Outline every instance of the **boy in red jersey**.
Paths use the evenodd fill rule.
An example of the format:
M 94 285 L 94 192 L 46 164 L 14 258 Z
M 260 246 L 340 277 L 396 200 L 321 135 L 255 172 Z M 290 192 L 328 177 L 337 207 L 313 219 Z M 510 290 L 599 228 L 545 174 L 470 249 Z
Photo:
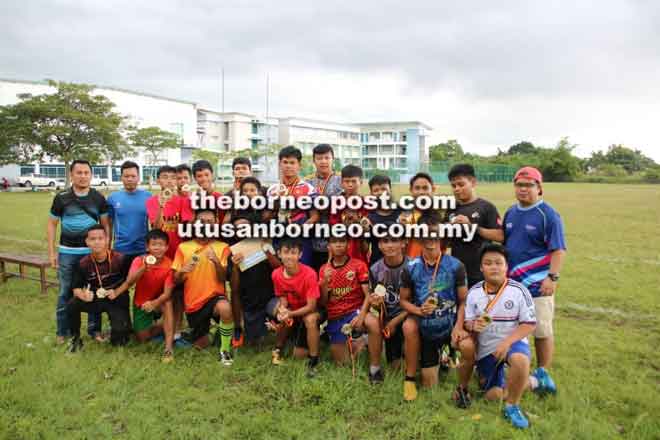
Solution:
M 356 346 L 352 354 L 347 342 L 349 336 L 348 325 L 353 330 L 361 331 L 366 329 L 369 337 L 370 365 L 370 382 L 375 383 L 382 382 L 383 378 L 380 368 L 380 358 L 382 339 L 379 322 L 377 318 L 369 312 L 370 304 L 369 293 L 369 272 L 365 263 L 348 255 L 348 239 L 344 237 L 330 237 L 328 247 L 331 260 L 320 268 L 321 278 L 320 282 L 321 302 L 326 306 L 328 314 L 328 324 L 326 329 L 330 338 L 332 356 L 336 363 L 341 364 L 347 361 L 350 356 L 355 356 L 362 347 Z
M 272 364 L 277 365 L 282 364 L 281 352 L 289 336 L 293 335 L 295 339 L 294 357 L 299 358 L 309 357 L 308 364 L 308 375 L 314 376 L 319 360 L 319 314 L 317 310 L 317 302 L 320 296 L 317 276 L 314 270 L 299 262 L 303 252 L 303 245 L 299 239 L 283 239 L 280 244 L 278 255 L 283 265 L 273 271 L 272 277 L 275 293 L 279 300 L 274 309 L 267 312 L 278 319 L 276 348 L 272 351 Z

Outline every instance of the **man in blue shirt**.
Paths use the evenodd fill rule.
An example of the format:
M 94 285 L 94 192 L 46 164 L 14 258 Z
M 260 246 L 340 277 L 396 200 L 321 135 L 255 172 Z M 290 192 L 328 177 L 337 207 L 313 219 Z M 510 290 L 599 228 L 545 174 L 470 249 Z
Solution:
M 553 328 L 554 308 L 554 296 L 566 249 L 562 220 L 558 213 L 549 205 L 540 198 L 542 194 L 542 174 L 535 167 L 524 167 L 517 171 L 514 177 L 515 192 L 518 203 L 507 210 L 503 222 L 505 244 L 508 255 L 509 277 L 525 286 L 533 296 L 537 317 L 537 324 L 534 335 L 538 368 L 533 372 L 539 383 L 535 391 L 555 393 L 557 388 L 547 371 L 551 364 L 554 350 Z
M 108 210 L 110 221 L 110 228 L 114 238 L 114 250 L 123 254 L 127 261 L 131 261 L 137 256 L 145 253 L 145 237 L 148 231 L 148 227 L 146 207 L 146 201 L 151 197 L 151 193 L 138 188 L 139 178 L 139 167 L 135 162 L 127 161 L 121 165 L 121 178 L 124 189 L 113 193 L 108 198 Z
M 91 186 L 92 170 L 90 163 L 85 160 L 74 160 L 70 166 L 71 188 L 57 194 L 53 200 L 47 225 L 48 249 L 51 266 L 58 271 L 59 291 L 56 313 L 57 329 L 57 343 L 61 345 L 70 334 L 67 312 L 67 304 L 72 296 L 72 283 L 74 271 L 81 259 L 90 252 L 85 241 L 87 229 L 96 224 L 101 224 L 108 233 L 109 227 L 106 199 Z M 101 315 L 94 313 L 88 317 L 88 334 L 102 341 L 101 332 Z M 59 245 L 56 249 L 56 238 L 58 225 L 60 225 L 60 234 Z

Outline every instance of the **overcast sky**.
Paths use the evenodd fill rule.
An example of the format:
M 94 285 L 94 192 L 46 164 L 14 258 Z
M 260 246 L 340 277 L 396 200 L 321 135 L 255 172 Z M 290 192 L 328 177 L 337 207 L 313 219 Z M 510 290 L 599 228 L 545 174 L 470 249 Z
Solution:
M 0 78 L 39 80 L 49 78 L 121 87 L 194 101 L 214 109 L 219 107 L 219 71 L 225 67 L 225 110 L 265 114 L 266 74 L 271 78 L 270 114 L 356 122 L 391 120 L 420 120 L 432 126 L 431 142 L 456 139 L 470 152 L 491 153 L 523 140 L 550 147 L 565 135 L 578 145 L 579 156 L 618 142 L 640 150 L 660 161 L 660 1 L 468 1 L 449 6 L 439 1 L 217 1 L 22 1 L 0 2 Z

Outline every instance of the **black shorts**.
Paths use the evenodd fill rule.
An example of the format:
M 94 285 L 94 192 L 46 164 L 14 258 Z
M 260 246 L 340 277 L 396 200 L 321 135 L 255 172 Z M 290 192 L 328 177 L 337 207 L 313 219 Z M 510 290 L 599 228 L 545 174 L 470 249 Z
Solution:
M 438 340 L 428 340 L 421 337 L 421 368 L 430 368 L 435 367 L 439 365 L 440 357 L 439 351 L 442 350 L 445 345 L 449 345 L 450 347 L 451 339 L 449 338 Z
M 211 318 L 216 322 L 219 322 L 220 318 L 214 315 L 214 309 L 216 304 L 221 301 L 227 299 L 222 295 L 220 296 L 215 296 L 211 298 L 197 311 L 190 313 L 186 313 L 188 323 L 192 330 L 191 337 L 193 342 L 209 333 Z
M 243 313 L 243 317 L 246 341 L 250 342 L 255 341 L 263 337 L 265 337 L 268 331 L 266 325 L 266 320 L 274 318 L 276 305 L 279 303 L 279 298 L 274 297 L 262 308 L 258 308 L 254 310 L 245 310 Z
M 404 339 L 403 332 L 403 324 L 404 320 L 396 327 L 396 331 L 388 339 L 384 339 L 385 341 L 385 350 L 386 358 L 388 363 L 392 363 L 393 361 L 401 359 L 403 355 L 403 343 Z

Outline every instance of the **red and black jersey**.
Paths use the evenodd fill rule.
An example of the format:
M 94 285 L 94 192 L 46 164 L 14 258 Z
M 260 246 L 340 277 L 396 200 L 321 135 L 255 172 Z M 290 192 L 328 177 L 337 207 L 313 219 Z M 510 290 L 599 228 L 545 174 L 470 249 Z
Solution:
M 333 320 L 352 312 L 360 309 L 364 301 L 363 285 L 368 285 L 369 281 L 369 275 L 367 266 L 363 261 L 351 258 L 342 266 L 335 266 L 331 263 L 327 263 L 322 266 L 319 273 L 321 279 L 323 278 L 326 268 L 330 267 L 333 271 L 332 277 L 328 285 L 328 301 L 326 306 L 328 314 L 328 319 Z

